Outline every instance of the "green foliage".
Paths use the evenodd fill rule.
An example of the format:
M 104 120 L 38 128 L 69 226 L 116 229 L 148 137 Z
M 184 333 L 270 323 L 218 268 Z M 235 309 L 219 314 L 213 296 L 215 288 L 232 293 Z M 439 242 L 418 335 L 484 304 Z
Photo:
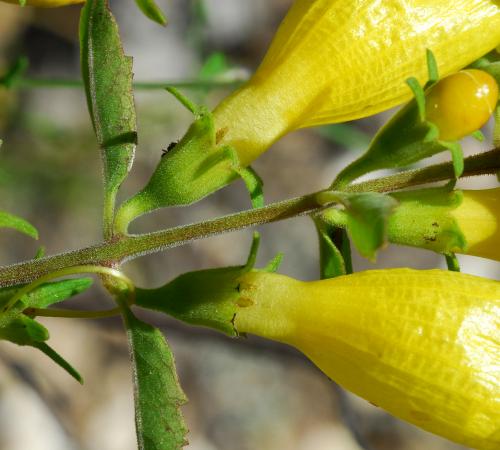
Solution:
M 8 311 L 0 313 L 0 340 L 6 340 L 21 346 L 30 346 L 38 349 L 44 353 L 79 382 L 83 383 L 82 377 L 68 362 L 45 342 L 49 337 L 49 332 L 43 325 L 23 313 L 33 308 L 45 308 L 50 305 L 67 299 L 87 289 L 92 283 L 92 279 L 86 278 L 81 278 L 43 284 L 23 297 Z M 22 286 L 0 289 L 0 307 L 3 307 Z
M 165 16 L 154 0 L 136 0 L 136 2 L 141 11 L 149 18 L 155 22 L 163 26 L 167 26 L 167 20 Z
M 384 246 L 387 241 L 387 219 L 393 212 L 397 204 L 395 200 L 389 196 L 376 193 L 361 193 L 342 196 L 347 216 L 347 228 L 351 238 L 361 254 L 374 261 L 377 250 Z
M 323 214 L 323 218 L 334 226 L 341 224 L 346 227 L 353 242 L 360 254 L 374 261 L 378 249 L 382 248 L 386 244 L 387 238 L 387 223 L 388 219 L 395 209 L 397 205 L 397 201 L 388 195 L 372 192 L 350 193 L 335 191 L 327 191 L 318 195 L 318 200 L 322 203 L 328 203 L 332 201 L 339 202 L 344 206 L 344 210 L 333 209 Z M 334 251 L 330 249 L 329 254 L 333 255 Z
M 128 225 L 132 220 L 141 215 L 162 207 L 185 205 L 190 204 L 202 198 L 238 177 L 234 161 L 234 152 L 219 148 L 216 143 L 216 133 L 211 112 L 199 109 L 199 115 L 180 142 L 173 149 L 163 156 L 146 186 L 138 193 L 123 204 L 117 212 L 116 223 L 116 231 L 125 233 Z
M 38 231 L 30 223 L 23 219 L 3 211 L 0 211 L 0 228 L 9 228 L 14 229 L 35 239 L 38 239 Z
M 27 69 L 29 64 L 27 57 L 20 57 L 12 64 L 4 75 L 0 77 L 0 86 L 3 86 L 7 88 L 11 88 L 15 86 Z
M 105 235 L 110 238 L 112 223 L 115 197 L 119 187 L 126 177 L 132 165 L 137 141 L 136 115 L 132 90 L 132 58 L 124 55 L 116 22 L 108 7 L 107 0 L 88 0 L 82 10 L 80 24 L 81 67 L 89 109 L 98 143 L 100 147 L 104 166 L 105 200 Z
M 71 279 L 46 283 L 41 285 L 21 298 L 22 308 L 46 308 L 53 304 L 58 303 L 85 291 L 92 285 L 93 281 L 91 278 L 83 278 Z M 0 308 L 2 308 L 15 293 L 19 289 L 24 286 L 15 286 L 1 289 L 0 290 Z
M 171 450 L 182 449 L 187 443 L 185 436 L 188 431 L 179 408 L 187 401 L 178 381 L 173 355 L 165 339 L 159 330 L 137 319 L 127 307 L 124 312 L 124 320 L 127 332 L 132 357 L 136 423 L 138 444 L 139 450 Z
M 334 277 L 346 274 L 346 265 L 342 254 L 333 241 L 333 235 L 341 230 L 325 222 L 319 218 L 314 219 L 318 235 L 320 259 L 320 275 L 321 279 L 333 278 Z

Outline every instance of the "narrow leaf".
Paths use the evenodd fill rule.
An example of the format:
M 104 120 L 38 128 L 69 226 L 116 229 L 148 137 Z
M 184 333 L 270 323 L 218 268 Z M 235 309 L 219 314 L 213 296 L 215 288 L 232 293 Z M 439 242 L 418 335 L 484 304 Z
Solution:
M 124 55 L 116 22 L 109 9 L 107 0 L 88 0 L 82 10 L 80 24 L 81 64 L 88 105 L 98 143 L 100 147 L 104 166 L 105 190 L 105 230 L 109 233 L 113 218 L 114 203 L 117 190 L 128 174 L 133 161 L 137 139 L 136 115 L 132 90 L 132 58 Z
M 32 343 L 46 341 L 49 337 L 49 332 L 42 324 L 20 313 L 11 313 L 2 315 L 0 322 L 0 340 L 7 340 L 18 345 L 34 345 Z
M 208 56 L 199 72 L 199 79 L 212 79 L 216 78 L 228 70 L 230 67 L 224 54 L 220 52 L 216 52 Z
M 42 284 L 33 291 L 26 295 L 22 298 L 19 307 L 14 308 L 18 311 L 28 308 L 45 308 L 55 303 L 63 301 L 88 289 L 93 284 L 93 279 L 84 277 L 86 278 L 70 279 Z M 10 300 L 17 290 L 25 285 L 19 285 L 0 289 L 0 310 Z
M 0 228 L 10 228 L 14 229 L 35 239 L 38 239 L 38 230 L 29 223 L 26 220 L 3 211 L 0 211 Z
M 81 384 L 83 384 L 83 379 L 77 370 L 50 346 L 44 342 L 35 342 L 29 345 L 40 350 L 62 368 L 71 376 L 77 381 Z
M 454 253 L 449 253 L 451 254 L 446 254 L 445 257 L 447 265 L 448 270 L 458 272 L 460 272 L 460 265 L 458 259 Z
M 321 279 L 333 278 L 334 277 L 347 274 L 344 260 L 340 251 L 334 243 L 331 235 L 337 231 L 331 226 L 323 222 L 318 219 L 314 220 L 318 234 L 320 257 L 320 273 Z
M 143 12 L 145 16 L 157 23 L 163 26 L 166 26 L 167 20 L 160 8 L 157 5 L 154 0 L 136 0 L 136 3 L 141 11 Z
M 91 278 L 80 278 L 76 279 L 71 279 L 48 283 L 41 285 L 34 291 L 25 296 L 22 300 L 26 307 L 41 308 L 45 308 L 53 304 L 63 301 L 88 289 L 92 285 L 93 281 Z
M 127 331 L 132 360 L 135 403 L 135 410 L 138 444 L 139 450 L 146 450 L 181 449 L 187 442 L 185 437 L 187 429 L 179 408 L 188 401 L 179 384 L 173 356 L 165 339 L 159 330 L 137 319 L 127 308 L 124 313 L 124 320 Z

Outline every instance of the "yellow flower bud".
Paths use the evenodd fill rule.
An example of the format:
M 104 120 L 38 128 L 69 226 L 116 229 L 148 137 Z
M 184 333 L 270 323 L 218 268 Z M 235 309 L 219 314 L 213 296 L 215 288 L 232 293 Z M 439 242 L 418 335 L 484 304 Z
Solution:
M 456 442 L 482 450 L 497 450 L 500 446 L 500 282 L 460 273 L 438 270 L 419 271 L 408 269 L 394 269 L 362 272 L 327 280 L 303 282 L 280 275 L 258 271 L 247 272 L 239 280 L 239 298 L 233 323 L 237 331 L 251 333 L 292 345 L 304 353 L 332 379 L 351 391 L 406 421 Z
M 256 73 L 248 83 L 221 103 L 214 111 L 215 128 L 226 133 L 221 143 L 233 146 L 238 153 L 242 165 L 247 165 L 279 138 L 294 129 L 350 120 L 374 114 L 410 99 L 411 93 L 405 83 L 407 77 L 415 76 L 421 83 L 427 79 L 425 54 L 427 47 L 434 52 L 442 76 L 454 72 L 496 47 L 500 41 L 500 5 L 495 0 L 447 0 L 443 1 L 415 0 L 354 1 L 350 0 L 296 0 L 277 33 L 266 56 Z
M 469 69 L 451 75 L 441 80 L 429 90 L 426 96 L 426 119 L 438 126 L 440 139 L 447 140 L 458 140 L 479 129 L 487 122 L 492 115 L 498 101 L 499 95 L 498 85 L 493 77 L 483 70 Z
M 26 3 L 27 6 L 44 7 L 57 7 L 86 2 L 84 0 L 27 0 Z M 0 0 L 8 3 L 19 4 L 19 0 Z

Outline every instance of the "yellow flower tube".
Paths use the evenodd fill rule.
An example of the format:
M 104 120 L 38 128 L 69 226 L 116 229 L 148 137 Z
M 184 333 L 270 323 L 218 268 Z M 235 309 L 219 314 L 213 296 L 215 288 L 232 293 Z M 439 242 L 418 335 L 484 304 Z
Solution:
M 243 266 L 203 270 L 183 274 L 158 289 L 136 289 L 136 305 L 160 311 L 191 324 L 211 327 L 232 336 L 249 333 L 291 345 L 303 352 L 328 376 L 349 390 L 400 418 L 424 429 L 459 443 L 483 450 L 498 450 L 500 446 L 500 282 L 461 273 L 441 270 L 390 269 L 367 271 L 325 280 L 305 282 L 267 271 L 252 269 L 257 249 L 255 239 L 247 264 Z
M 85 0 L 26 0 L 26 6 L 45 7 L 57 7 L 81 3 L 85 2 Z M 19 0 L 0 0 L 5 2 L 15 4 L 19 4 Z
M 411 93 L 404 80 L 414 75 L 423 83 L 427 77 L 425 57 L 426 49 L 431 49 L 436 57 L 440 72 L 444 76 L 465 66 L 497 46 L 500 41 L 500 4 L 494 0 L 296 0 L 280 27 L 260 67 L 248 83 L 221 103 L 214 111 L 215 128 L 227 131 L 221 143 L 235 147 L 242 165 L 246 166 L 281 136 L 295 129 L 355 119 L 371 115 L 411 99 Z
M 344 387 L 405 421 L 464 445 L 483 450 L 496 450 L 500 448 L 500 282 L 459 273 L 439 270 L 420 271 L 408 269 L 394 269 L 362 272 L 327 280 L 302 282 L 280 275 L 257 271 L 249 272 L 239 279 L 239 300 L 233 323 L 238 332 L 250 333 L 289 344 L 303 352 L 329 377 Z

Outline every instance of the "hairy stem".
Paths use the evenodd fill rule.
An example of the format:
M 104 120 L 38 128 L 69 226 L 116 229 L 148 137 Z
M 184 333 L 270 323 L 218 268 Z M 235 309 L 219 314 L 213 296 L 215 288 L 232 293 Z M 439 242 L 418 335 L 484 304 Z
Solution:
M 114 266 L 143 255 L 160 251 L 164 249 L 182 245 L 194 240 L 226 232 L 230 232 L 257 225 L 279 221 L 301 215 L 319 213 L 325 206 L 317 201 L 318 192 L 300 197 L 272 204 L 265 207 L 241 212 L 199 223 L 191 224 L 146 234 L 117 237 L 97 245 L 61 254 L 20 263 L 8 266 L 0 267 L 0 287 L 29 282 L 58 270 L 80 265 Z M 448 162 L 417 170 L 409 171 L 348 186 L 346 190 L 352 192 L 374 191 L 386 192 L 433 182 L 448 180 L 454 176 L 452 163 Z M 464 159 L 465 169 L 462 177 L 490 174 L 496 174 L 500 169 L 500 148 Z

